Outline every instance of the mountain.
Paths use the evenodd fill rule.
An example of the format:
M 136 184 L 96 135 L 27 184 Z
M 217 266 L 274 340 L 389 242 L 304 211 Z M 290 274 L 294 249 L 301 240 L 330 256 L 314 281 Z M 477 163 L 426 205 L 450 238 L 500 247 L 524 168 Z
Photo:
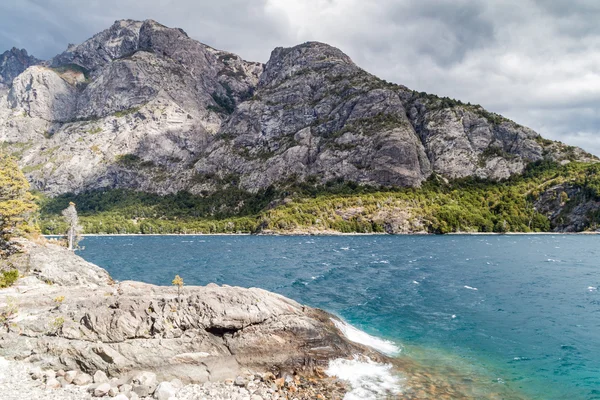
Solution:
M 7 51 L 0 55 L 0 88 L 9 86 L 15 77 L 16 77 L 29 67 L 35 65 L 40 64 L 41 60 L 29 55 L 25 49 L 12 48 L 11 50 Z
M 290 48 L 276 48 L 266 64 L 246 61 L 234 54 L 213 48 L 190 38 L 183 30 L 166 27 L 154 21 L 122 20 L 81 44 L 69 46 L 66 51 L 41 64 L 35 61 L 20 64 L 24 70 L 0 90 L 0 140 L 4 149 L 16 156 L 33 187 L 50 197 L 101 190 L 126 189 L 161 195 L 185 192 L 211 199 L 209 215 L 216 215 L 224 191 L 253 194 L 260 197 L 251 209 L 277 207 L 273 187 L 285 198 L 287 188 L 304 184 L 325 185 L 331 182 L 351 182 L 364 187 L 421 187 L 430 180 L 450 182 L 465 178 L 499 182 L 522 174 L 531 163 L 552 162 L 560 166 L 572 162 L 596 162 L 595 157 L 576 147 L 544 139 L 536 132 L 478 106 L 413 90 L 382 80 L 358 67 L 343 51 L 322 43 L 310 42 Z M 231 211 L 246 208 L 248 198 L 227 197 Z M 0 72 L 10 78 L 18 70 L 12 61 L 4 64 Z
M 582 150 L 543 140 L 536 132 L 478 107 L 409 90 L 403 86 L 386 83 L 355 65 L 342 51 L 315 41 L 290 48 L 275 48 L 267 65 L 245 61 L 236 55 L 215 49 L 189 38 L 183 30 L 169 28 L 151 20 L 143 22 L 124 20 L 77 46 L 71 46 L 44 65 L 31 66 L 15 78 L 10 90 L 5 89 L 0 104 L 0 139 L 18 156 L 33 186 L 51 195 L 101 188 L 131 188 L 164 194 L 185 190 L 196 193 L 213 191 L 232 180 L 251 192 L 291 179 L 328 181 L 337 178 L 375 185 L 418 186 L 433 173 L 450 179 L 471 176 L 500 180 L 523 171 L 527 163 L 547 157 L 558 160 L 590 158 Z

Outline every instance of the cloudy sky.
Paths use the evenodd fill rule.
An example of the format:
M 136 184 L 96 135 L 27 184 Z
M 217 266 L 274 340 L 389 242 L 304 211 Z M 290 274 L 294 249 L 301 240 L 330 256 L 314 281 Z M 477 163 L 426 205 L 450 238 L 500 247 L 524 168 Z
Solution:
M 40 58 L 49 58 L 65 49 L 68 43 L 79 43 L 120 19 L 154 19 L 166 25 L 183 28 L 190 36 L 212 46 L 237 53 L 247 59 L 266 62 L 272 49 L 277 46 L 291 46 L 309 40 L 322 41 L 340 48 L 365 69 L 387 80 L 403 84 L 411 88 L 476 103 L 534 129 L 547 137 L 582 147 L 600 157 L 600 6 L 599 0 L 372 0 L 86 0 L 2 0 L 0 7 L 0 52 L 14 46 L 23 48 Z

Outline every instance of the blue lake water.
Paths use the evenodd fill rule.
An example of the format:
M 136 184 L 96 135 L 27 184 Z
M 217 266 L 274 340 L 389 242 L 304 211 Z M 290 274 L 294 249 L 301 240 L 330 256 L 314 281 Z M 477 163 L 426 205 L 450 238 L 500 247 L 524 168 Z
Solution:
M 451 398 L 544 399 L 600 399 L 600 236 L 560 235 L 452 236 L 342 236 L 320 237 L 298 236 L 281 237 L 255 236 L 105 236 L 85 238 L 80 256 L 105 268 L 118 280 L 132 279 L 167 286 L 176 274 L 182 275 L 187 285 L 203 285 L 210 282 L 248 287 L 260 287 L 336 314 L 355 326 L 373 335 L 392 340 L 403 348 L 398 360 L 408 377 L 405 385 L 419 387 L 424 398 L 443 398 L 442 392 Z

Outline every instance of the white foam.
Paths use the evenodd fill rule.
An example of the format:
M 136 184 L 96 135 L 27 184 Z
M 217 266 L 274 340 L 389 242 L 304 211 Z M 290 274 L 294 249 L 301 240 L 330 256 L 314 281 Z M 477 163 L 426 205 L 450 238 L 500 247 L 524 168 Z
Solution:
M 326 372 L 329 376 L 335 376 L 348 382 L 352 390 L 344 395 L 344 400 L 376 400 L 400 394 L 402 392 L 401 379 L 393 374 L 391 364 L 382 364 L 374 362 L 369 359 L 361 362 L 356 356 L 353 360 L 339 359 L 330 361 L 329 366 Z
M 478 291 L 478 289 L 474 287 L 472 287 L 465 285 L 464 288 L 470 290 Z
M 596 291 L 597 289 L 597 287 L 589 286 L 588 289 L 588 291 Z
M 345 322 L 337 320 L 332 318 L 331 320 L 335 325 L 344 335 L 350 341 L 370 347 L 383 353 L 392 356 L 400 353 L 401 349 L 391 341 L 378 338 L 356 328 Z
M 420 283 L 418 281 L 414 281 L 411 283 L 416 284 L 418 285 Z

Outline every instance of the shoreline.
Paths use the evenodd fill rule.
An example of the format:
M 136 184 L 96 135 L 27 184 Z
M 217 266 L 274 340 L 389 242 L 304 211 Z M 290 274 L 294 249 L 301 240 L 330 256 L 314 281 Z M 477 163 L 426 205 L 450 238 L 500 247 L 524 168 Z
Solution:
M 425 233 L 401 233 L 393 234 L 373 232 L 374 233 L 354 233 L 332 232 L 289 232 L 252 234 L 248 233 L 181 233 L 177 234 L 171 233 L 149 234 L 130 233 L 120 234 L 83 234 L 82 237 L 104 237 L 121 236 L 125 237 L 130 236 L 146 236 L 150 237 L 157 236 L 180 236 L 184 237 L 195 236 L 256 236 L 263 237 L 286 236 L 358 236 L 512 236 L 573 235 L 600 235 L 599 231 L 591 232 L 508 232 L 504 233 L 488 232 L 455 232 L 443 234 Z M 63 235 L 45 234 L 41 236 L 52 238 L 59 237 Z

